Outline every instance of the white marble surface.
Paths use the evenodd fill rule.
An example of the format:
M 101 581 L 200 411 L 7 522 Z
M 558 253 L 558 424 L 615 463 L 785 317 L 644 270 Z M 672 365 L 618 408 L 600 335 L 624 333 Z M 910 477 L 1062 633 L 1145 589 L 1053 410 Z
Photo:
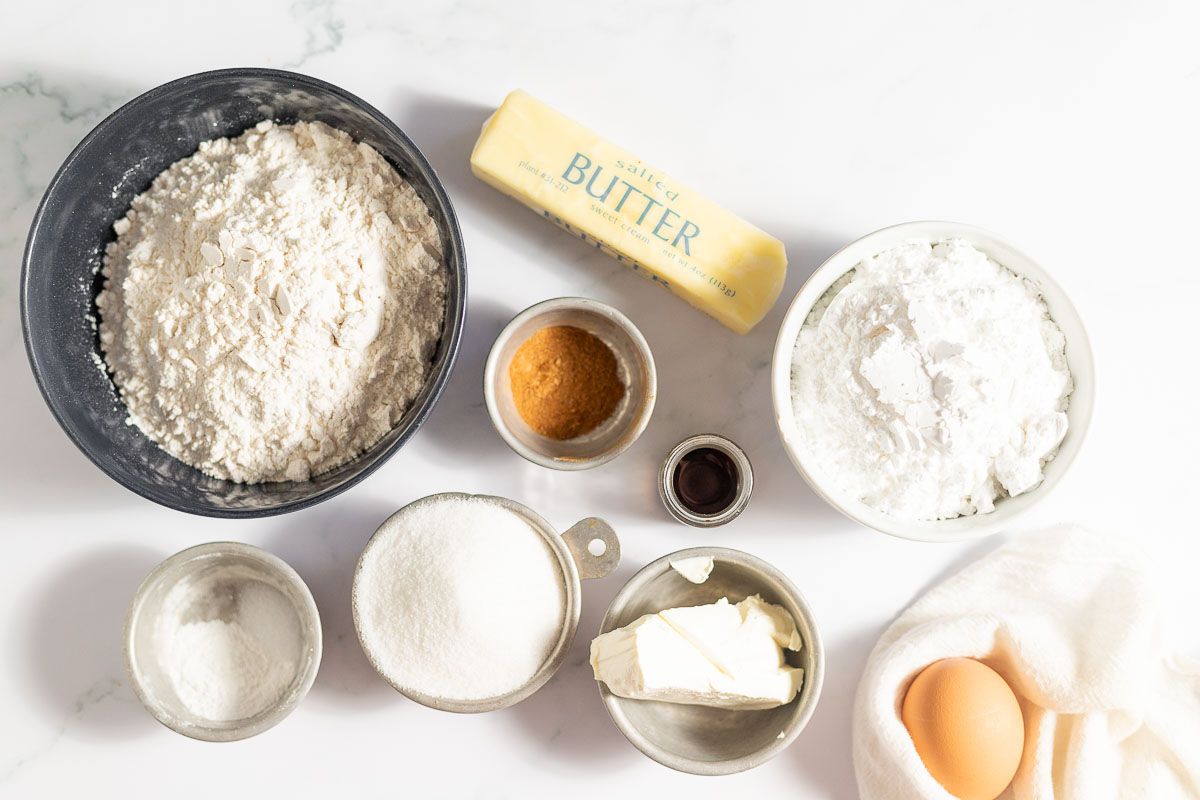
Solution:
M 897 541 L 855 526 L 826 507 L 789 467 L 772 427 L 767 380 L 770 347 L 788 299 L 818 262 L 845 242 L 888 223 L 945 217 L 990 227 L 1016 240 L 1060 278 L 1090 325 L 1100 369 L 1098 414 L 1088 443 L 1068 479 L 1029 522 L 1080 521 L 1136 535 L 1158 557 L 1184 648 L 1200 649 L 1192 612 L 1200 602 L 1194 497 L 1200 436 L 1196 422 L 1200 102 L 1199 12 L 1194 2 L 918 3 L 533 3 L 215 2 L 186 6 L 137 0 L 116 4 L 50 1 L 6 6 L 0 44 L 0 538 L 0 797 L 280 796 L 547 797 L 557 796 L 854 797 L 849 707 L 865 657 L 889 619 L 933 582 L 993 547 L 995 542 L 932 547 Z M 327 504 L 291 516 L 250 522 L 204 520 L 156 507 L 113 484 L 75 450 L 46 411 L 29 375 L 18 329 L 16 288 L 21 247 L 37 199 L 63 156 L 107 112 L 146 88 L 190 72 L 236 65 L 286 66 L 332 81 L 376 104 L 408 131 L 443 174 L 465 230 L 472 279 L 466 339 L 449 390 L 418 437 L 366 483 Z M 388 512 L 419 495 L 451 489 L 497 493 L 524 501 L 563 527 L 590 513 L 608 517 L 623 537 L 625 560 L 618 574 L 587 586 L 582 626 L 567 667 L 533 699 L 504 712 L 472 717 L 437 713 L 400 698 L 371 672 L 354 638 L 347 604 L 351 567 L 368 534 Z M 826 689 L 810 726 L 790 750 L 762 769 L 724 780 L 683 776 L 655 765 L 626 744 L 606 716 L 585 663 L 587 642 L 612 594 L 639 566 L 673 549 L 708 543 L 744 548 L 781 566 L 807 594 L 820 620 L 828 652 Z M 784 299 L 752 335 L 737 337 L 470 178 L 466 157 L 486 108 L 521 86 L 610 136 L 786 241 L 792 266 Z M 118 642 L 124 608 L 137 582 L 155 562 L 183 547 L 220 538 L 258 543 L 290 561 L 310 583 L 323 613 L 328 647 L 315 688 L 293 718 L 257 739 L 229 746 L 192 742 L 160 728 L 137 704 L 123 679 Z M 488 425 L 479 388 L 483 355 L 504 321 L 529 303 L 566 293 L 614 302 L 642 327 L 658 359 L 661 394 L 645 436 L 622 459 L 590 473 L 555 473 L 527 464 L 508 450 Z M 684 435 L 711 428 L 743 443 L 758 469 L 750 510 L 731 526 L 707 533 L 672 524 L 653 493 L 652 474 L 667 446 Z

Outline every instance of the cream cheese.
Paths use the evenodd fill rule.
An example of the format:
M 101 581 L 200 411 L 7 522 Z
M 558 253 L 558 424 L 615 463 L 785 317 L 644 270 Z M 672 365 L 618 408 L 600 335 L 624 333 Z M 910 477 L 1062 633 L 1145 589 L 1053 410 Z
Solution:
M 677 573 L 690 582 L 696 584 L 702 584 L 706 582 L 714 567 L 713 557 L 708 556 L 698 556 L 670 561 L 669 566 Z
M 794 621 L 784 608 L 765 602 L 756 594 L 734 605 L 726 597 L 710 605 L 674 608 L 641 617 L 625 627 L 603 634 L 592 641 L 590 659 L 596 680 L 605 683 L 611 692 L 621 697 L 746 710 L 777 707 L 792 701 L 802 684 L 803 670 L 786 664 L 784 650 L 799 651 L 803 645 Z

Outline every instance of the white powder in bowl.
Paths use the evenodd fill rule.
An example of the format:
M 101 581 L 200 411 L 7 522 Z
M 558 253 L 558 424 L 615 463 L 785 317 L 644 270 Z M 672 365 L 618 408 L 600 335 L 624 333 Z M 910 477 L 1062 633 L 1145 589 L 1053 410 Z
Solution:
M 792 399 L 800 442 L 812 464 L 848 493 L 883 513 L 912 520 L 934 520 L 993 511 L 996 499 L 1029 491 L 1042 481 L 1044 463 L 1053 458 L 1068 429 L 1066 410 L 1073 384 L 1065 356 L 1065 339 L 1036 287 L 960 239 L 940 242 L 912 241 L 865 260 L 835 284 L 813 308 L 795 344 L 792 371 Z
M 243 567 L 227 567 L 179 583 L 167 593 L 155 631 L 156 647 L 165 676 L 184 707 L 195 716 L 214 722 L 230 722 L 249 718 L 276 705 L 295 680 L 300 662 L 302 643 L 299 617 L 285 594 Z
M 447 277 L 437 228 L 419 195 L 376 150 L 318 122 L 281 126 L 266 120 L 237 138 L 204 142 L 195 154 L 166 168 L 114 226 L 118 237 L 107 248 L 103 269 L 104 289 L 98 296 L 100 345 L 132 422 L 174 457 L 215 477 L 244 482 L 304 480 L 345 463 L 380 440 L 398 423 L 426 382 L 444 318 Z
M 439 498 L 402 511 L 382 526 L 363 553 L 353 587 L 353 605 L 362 645 L 378 669 L 397 687 L 439 698 L 466 701 L 498 697 L 523 686 L 542 667 L 559 639 L 564 621 L 565 592 L 563 570 L 549 544 L 522 517 L 485 499 Z

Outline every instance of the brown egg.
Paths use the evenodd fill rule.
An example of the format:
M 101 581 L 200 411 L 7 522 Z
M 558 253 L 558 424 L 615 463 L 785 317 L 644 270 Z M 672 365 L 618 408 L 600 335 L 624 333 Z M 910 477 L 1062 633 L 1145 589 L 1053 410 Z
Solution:
M 912 738 L 916 751 L 931 774 L 948 792 L 961 800 L 995 800 L 1009 785 L 1019 765 L 1024 745 L 1024 729 L 1022 713 L 1015 694 L 1003 678 L 991 668 L 976 660 L 965 658 L 952 658 L 935 662 L 920 672 L 909 687 L 902 704 L 901 717 Z

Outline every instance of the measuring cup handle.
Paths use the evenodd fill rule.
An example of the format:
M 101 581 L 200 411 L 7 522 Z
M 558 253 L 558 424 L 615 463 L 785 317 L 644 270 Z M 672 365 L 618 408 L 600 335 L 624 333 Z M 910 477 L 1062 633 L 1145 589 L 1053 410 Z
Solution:
M 578 522 L 561 535 L 575 562 L 581 579 L 585 580 L 605 577 L 615 569 L 620 560 L 620 544 L 615 532 L 607 522 L 599 518 L 589 517 Z

